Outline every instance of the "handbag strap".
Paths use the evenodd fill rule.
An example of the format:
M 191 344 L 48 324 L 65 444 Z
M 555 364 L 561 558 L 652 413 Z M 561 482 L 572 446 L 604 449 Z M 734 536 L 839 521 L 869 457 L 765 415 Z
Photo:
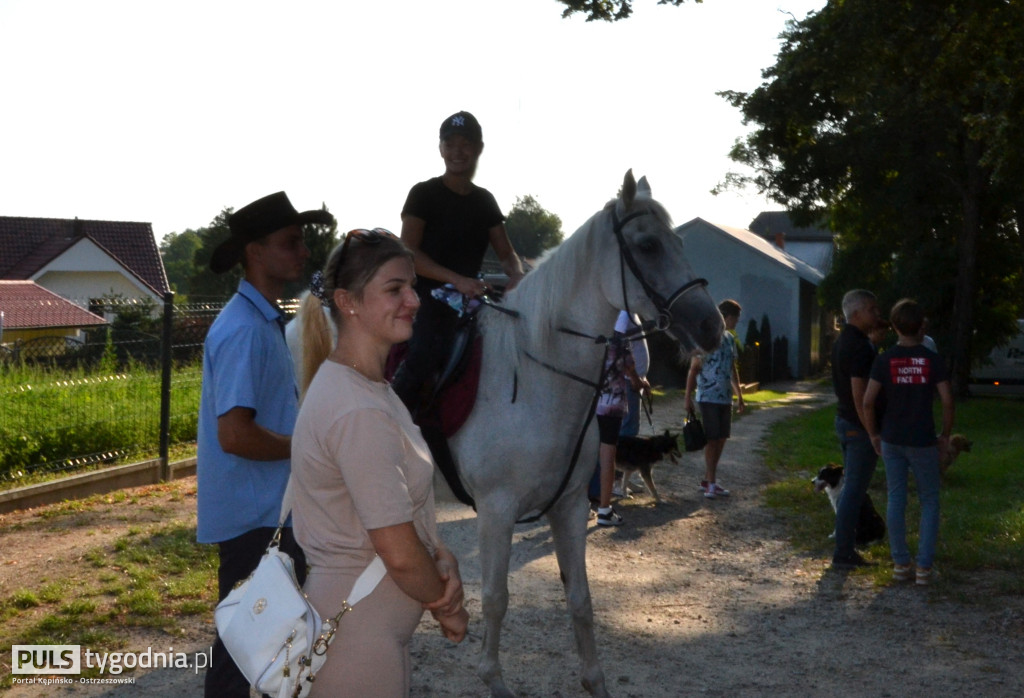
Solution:
M 376 554 L 374 558 L 357 579 L 346 601 L 343 606 L 351 607 L 371 593 L 385 575 L 387 571 L 382 559 Z M 279 540 L 280 533 L 292 509 L 293 503 L 293 478 L 290 474 L 282 500 L 278 527 L 271 545 Z
M 293 478 L 290 474 L 282 498 L 278 527 L 279 529 L 283 527 L 292 509 L 294 496 L 293 489 Z
M 382 559 L 377 554 L 372 561 L 357 579 L 347 598 L 346 602 L 349 607 L 353 606 L 372 592 L 385 575 L 387 571 Z

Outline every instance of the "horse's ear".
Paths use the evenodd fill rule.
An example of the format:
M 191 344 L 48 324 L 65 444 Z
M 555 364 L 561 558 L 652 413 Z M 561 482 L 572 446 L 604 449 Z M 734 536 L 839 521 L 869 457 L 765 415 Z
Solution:
M 651 199 L 652 195 L 651 188 L 648 181 L 645 176 L 642 176 L 637 184 L 637 198 Z
M 637 191 L 637 183 L 630 168 L 625 175 L 622 187 L 622 192 L 621 196 L 624 208 L 626 211 L 630 210 L 636 197 Z

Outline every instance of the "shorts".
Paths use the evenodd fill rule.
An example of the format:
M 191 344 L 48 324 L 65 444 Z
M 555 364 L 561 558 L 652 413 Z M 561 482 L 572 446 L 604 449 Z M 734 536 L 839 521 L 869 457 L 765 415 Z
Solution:
M 614 415 L 596 415 L 599 430 L 600 444 L 617 445 L 622 421 L 622 416 Z
M 732 404 L 698 402 L 706 438 L 710 441 L 728 439 L 731 435 L 731 422 Z

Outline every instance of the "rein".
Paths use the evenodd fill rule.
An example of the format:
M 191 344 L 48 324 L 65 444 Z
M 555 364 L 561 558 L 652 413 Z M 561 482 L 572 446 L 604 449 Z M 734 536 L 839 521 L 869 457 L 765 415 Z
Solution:
M 688 291 L 696 287 L 706 287 L 708 283 L 705 278 L 695 278 L 685 283 L 666 298 L 657 292 L 647 281 L 627 245 L 622 231 L 625 225 L 633 219 L 650 214 L 649 210 L 633 212 L 620 221 L 612 207 L 613 230 L 620 250 L 620 264 L 623 299 L 627 313 L 633 317 L 628 305 L 625 268 L 628 267 L 658 311 L 659 317 L 657 322 L 644 321 L 638 330 L 627 333 L 627 340 L 646 339 L 656 333 L 666 331 L 671 323 L 671 311 L 674 304 Z M 603 335 L 591 335 L 560 326 L 557 331 L 569 335 L 592 340 L 596 343 L 605 345 L 599 379 L 594 382 L 559 368 L 540 359 L 526 350 L 521 350 L 525 356 L 546 369 L 554 373 L 586 385 L 594 390 L 586 420 L 577 438 L 569 466 L 553 497 L 537 514 L 519 520 L 515 523 L 532 523 L 537 521 L 549 511 L 564 493 L 578 462 L 585 436 L 595 416 L 596 408 L 607 374 L 606 369 L 609 338 Z M 487 306 L 518 319 L 521 315 L 515 311 L 502 307 L 488 300 L 483 301 Z M 518 371 L 513 375 L 513 390 L 511 402 L 515 403 L 518 392 Z M 644 407 L 650 421 L 650 412 L 645 403 Z

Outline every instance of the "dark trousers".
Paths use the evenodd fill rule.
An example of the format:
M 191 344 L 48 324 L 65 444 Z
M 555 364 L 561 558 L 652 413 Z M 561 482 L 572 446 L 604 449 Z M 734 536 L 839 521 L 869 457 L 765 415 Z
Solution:
M 255 529 L 235 538 L 218 544 L 220 560 L 218 572 L 219 600 L 223 600 L 238 581 L 245 579 L 255 570 L 276 529 L 268 527 Z M 213 645 L 211 665 L 205 676 L 204 698 L 249 698 L 249 682 L 235 664 L 218 635 Z M 306 575 L 306 560 L 303 552 L 296 542 L 291 527 L 282 530 L 280 549 L 291 556 L 295 563 L 296 576 L 300 584 L 304 583 Z
M 421 295 L 421 305 L 414 322 L 412 335 L 409 341 L 407 354 L 391 382 L 392 388 L 415 418 L 420 407 L 425 406 L 431 395 L 439 373 L 443 370 L 453 343 L 458 319 L 457 313 L 447 305 L 427 295 Z
M 835 420 L 835 428 L 842 447 L 844 471 L 844 485 L 836 509 L 835 540 L 834 560 L 841 561 L 852 557 L 854 553 L 856 525 L 861 505 L 868 490 L 878 459 L 867 433 L 860 425 L 837 416 Z

